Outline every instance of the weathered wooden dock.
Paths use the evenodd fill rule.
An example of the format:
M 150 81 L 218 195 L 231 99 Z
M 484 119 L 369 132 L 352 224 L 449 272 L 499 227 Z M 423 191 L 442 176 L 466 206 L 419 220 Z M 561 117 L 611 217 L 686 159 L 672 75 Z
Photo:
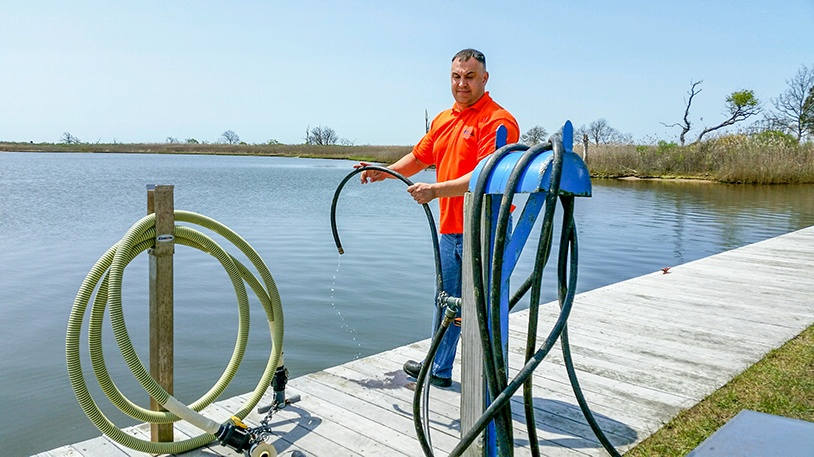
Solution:
M 651 435 L 680 411 L 694 405 L 755 362 L 814 323 L 814 226 L 789 234 L 671 268 L 668 274 L 657 272 L 577 295 L 569 323 L 570 343 L 581 386 L 596 418 L 621 453 Z M 429 339 L 289 381 L 288 395 L 300 394 L 303 400 L 275 414 L 272 421 L 278 434 L 274 444 L 280 455 L 291 455 L 296 449 L 308 456 L 422 456 L 412 422 L 412 382 L 400 369 L 406 359 L 421 359 L 429 347 Z M 573 396 L 559 352 L 555 349 L 535 372 L 536 420 L 544 456 L 607 456 L 585 422 Z M 451 389 L 431 389 L 432 443 L 438 455 L 446 455 L 459 442 L 460 374 L 459 363 Z M 41 456 L 144 456 L 102 437 L 37 454 Z M 516 371 L 522 364 L 526 327 L 526 311 L 510 315 L 510 366 Z M 517 392 L 514 403 L 516 455 L 530 454 L 522 414 L 522 394 Z M 214 403 L 203 413 L 216 420 L 224 420 L 244 404 L 241 396 Z M 221 446 L 213 445 L 184 455 L 196 456 L 237 455 Z M 553 322 L 558 308 L 554 302 L 541 308 L 541 322 Z M 128 432 L 149 440 L 149 424 L 128 428 Z M 176 424 L 177 439 L 196 433 L 190 425 Z M 245 421 L 255 427 L 261 418 L 254 412 Z M 541 339 L 549 329 L 541 325 Z

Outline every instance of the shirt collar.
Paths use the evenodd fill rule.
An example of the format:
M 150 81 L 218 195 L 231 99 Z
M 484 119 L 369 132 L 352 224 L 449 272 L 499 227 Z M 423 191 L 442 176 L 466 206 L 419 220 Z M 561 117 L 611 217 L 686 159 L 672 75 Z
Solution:
M 482 97 L 472 105 L 466 108 L 461 109 L 456 101 L 452 108 L 453 114 L 457 115 L 464 111 L 471 109 L 480 110 L 484 106 L 491 101 L 491 98 L 488 91 L 485 91 Z

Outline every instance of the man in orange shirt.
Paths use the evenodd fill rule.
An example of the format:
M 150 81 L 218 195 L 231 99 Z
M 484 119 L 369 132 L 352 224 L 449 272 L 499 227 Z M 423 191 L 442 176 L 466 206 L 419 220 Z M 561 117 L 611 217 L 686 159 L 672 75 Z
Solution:
M 508 143 L 518 142 L 519 128 L 514 117 L 494 101 L 485 89 L 489 76 L 484 55 L 473 49 L 464 49 L 453 56 L 451 70 L 451 88 L 455 102 L 452 108 L 441 113 L 433 120 L 430 129 L 411 152 L 388 167 L 404 176 L 410 177 L 432 165 L 436 166 L 437 181 L 433 183 L 418 182 L 408 187 L 408 191 L 417 203 L 425 204 L 438 197 L 440 208 L 440 236 L 439 246 L 444 292 L 453 297 L 461 297 L 461 265 L 463 246 L 463 196 L 468 189 L 471 174 L 478 162 L 495 151 L 496 130 L 501 124 L 508 129 Z M 452 367 L 460 334 L 460 327 L 449 326 L 433 362 L 430 382 L 436 386 L 447 387 L 451 385 Z M 361 173 L 361 183 L 381 181 L 392 176 L 375 170 L 366 170 Z M 404 364 L 404 371 L 415 378 L 418 374 L 422 362 L 409 361 Z M 443 317 L 436 307 L 433 330 L 437 327 Z M 364 161 L 354 167 L 367 166 Z

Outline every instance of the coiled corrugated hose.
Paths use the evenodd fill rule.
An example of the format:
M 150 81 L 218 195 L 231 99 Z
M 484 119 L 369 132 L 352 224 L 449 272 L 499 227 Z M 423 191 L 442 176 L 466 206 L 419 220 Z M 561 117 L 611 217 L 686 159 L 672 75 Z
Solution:
M 245 266 L 208 236 L 190 227 L 176 225 L 173 232 L 175 242 L 201 250 L 215 257 L 228 273 L 237 297 L 239 318 L 237 341 L 229 363 L 215 385 L 200 398 L 188 406 L 182 403 L 169 394 L 151 377 L 138 357 L 129 338 L 123 316 L 121 291 L 123 270 L 131 260 L 155 244 L 155 214 L 147 215 L 131 227 L 122 239 L 106 251 L 92 268 L 83 282 L 76 297 L 70 314 L 66 339 L 66 359 L 70 381 L 80 405 L 88 417 L 101 432 L 120 444 L 139 451 L 155 454 L 181 453 L 205 445 L 214 440 L 220 424 L 200 414 L 201 410 L 217 399 L 234 377 L 245 351 L 249 329 L 249 305 L 244 280 L 250 286 L 264 308 L 270 329 L 271 350 L 268 362 L 261 378 L 245 406 L 233 415 L 242 420 L 261 399 L 269 386 L 282 355 L 283 345 L 283 312 L 278 290 L 268 268 L 254 249 L 240 236 L 218 221 L 192 212 L 178 210 L 174 212 L 176 222 L 195 224 L 213 231 L 237 247 L 249 260 L 260 275 L 262 282 Z M 168 423 L 183 419 L 206 432 L 196 437 L 174 442 L 152 442 L 139 439 L 120 430 L 105 416 L 89 393 L 81 367 L 79 341 L 85 313 L 98 285 L 89 318 L 89 351 L 93 370 L 102 389 L 112 403 L 129 416 L 143 422 Z M 105 309 L 108 304 L 112 328 L 118 345 L 126 363 L 143 388 L 168 411 L 161 412 L 149 410 L 136 405 L 122 395 L 107 372 L 102 351 L 101 334 Z

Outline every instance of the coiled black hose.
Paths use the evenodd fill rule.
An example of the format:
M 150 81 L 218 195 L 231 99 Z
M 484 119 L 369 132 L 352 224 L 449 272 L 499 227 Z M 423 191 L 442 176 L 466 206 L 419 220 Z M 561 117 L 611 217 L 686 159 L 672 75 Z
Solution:
M 572 306 L 576 288 L 578 257 L 576 226 L 573 218 L 574 196 L 559 196 L 559 191 L 565 152 L 560 134 L 556 134 L 548 144 L 536 146 L 525 153 L 515 166 L 510 176 L 500 205 L 494 239 L 490 285 L 490 321 L 491 333 L 482 331 L 485 326 L 478 322 L 482 332 L 481 340 L 492 342 L 483 347 L 487 379 L 496 378 L 496 385 L 503 387 L 496 396 L 490 387 L 492 401 L 482 416 L 462 438 L 450 455 L 460 456 L 494 419 L 496 424 L 500 455 L 513 455 L 513 440 L 507 439 L 511 432 L 511 397 L 522 385 L 524 389 L 524 406 L 532 455 L 539 456 L 539 449 L 532 400 L 532 376 L 534 371 L 550 351 L 557 339 L 562 338 L 563 355 L 571 384 L 583 414 L 604 448 L 614 457 L 619 455 L 596 422 L 582 394 L 571 359 L 567 335 L 567 320 Z M 545 204 L 546 208 L 533 272 L 511 299 L 509 307 L 513 307 L 528 290 L 532 290 L 525 365 L 510 383 L 505 384 L 506 366 L 499 367 L 493 364 L 502 360 L 499 307 L 503 255 L 511 204 L 520 177 L 528 164 L 539 154 L 553 149 L 551 180 Z M 548 336 L 540 348 L 535 352 L 538 315 L 543 271 L 551 251 L 554 215 L 558 196 L 564 210 L 558 264 L 558 298 L 560 305 L 560 313 Z M 477 314 L 485 316 L 481 311 L 486 304 L 479 302 L 485 294 L 482 280 L 482 262 L 480 224 L 483 192 L 492 170 L 500 157 L 496 157 L 489 168 L 484 167 L 479 176 L 472 201 L 471 224 L 472 262 Z M 487 345 L 492 353 L 492 364 L 488 362 Z M 496 372 L 489 375 L 489 366 Z
M 484 290 L 483 277 L 483 254 L 481 248 L 481 226 L 479 222 L 471 224 L 472 257 L 474 301 L 484 357 L 485 372 L 489 396 L 491 401 L 503 390 L 498 374 L 498 363 L 503 360 L 502 350 L 494 351 L 491 342 L 490 329 L 487 320 L 488 315 Z M 487 158 L 474 187 L 471 203 L 471 218 L 479 220 L 483 207 L 483 197 L 488 179 L 498 162 L 506 155 L 512 152 L 527 150 L 528 146 L 521 144 L 510 144 L 500 148 Z M 497 437 L 504 447 L 511 443 L 513 446 L 511 415 L 510 410 L 507 415 L 505 411 L 498 420 L 496 425 L 498 430 Z
M 503 261 L 511 204 L 515 195 L 518 182 L 529 163 L 540 154 L 552 150 L 551 142 L 531 147 L 518 161 L 508 179 L 501 203 L 496 226 L 491 275 L 490 296 L 491 303 L 499 303 L 502 277 Z M 526 419 L 532 453 L 538 448 L 531 393 L 532 381 L 530 377 L 524 384 L 524 391 Z M 545 264 L 550 253 L 552 224 L 548 223 L 544 225 L 538 245 L 543 247 L 538 252 L 538 256 L 542 255 L 542 261 L 535 261 L 535 267 Z M 546 213 L 553 212 L 554 204 L 547 204 L 556 202 L 556 191 L 547 195 Z M 498 314 L 500 310 L 498 306 L 492 306 L 491 318 L 494 326 L 494 322 L 499 322 L 500 318 Z M 527 345 L 526 361 L 530 357 L 536 342 L 530 340 Z M 530 312 L 529 329 L 536 328 L 536 313 Z M 502 342 L 493 337 L 493 350 L 502 350 Z M 535 285 L 541 283 L 542 271 L 534 271 L 530 277 L 539 277 L 541 281 L 535 281 Z M 551 215 L 547 214 L 543 221 L 551 220 Z M 505 369 L 501 373 L 502 379 L 506 378 Z M 529 334 L 530 339 L 537 336 Z

